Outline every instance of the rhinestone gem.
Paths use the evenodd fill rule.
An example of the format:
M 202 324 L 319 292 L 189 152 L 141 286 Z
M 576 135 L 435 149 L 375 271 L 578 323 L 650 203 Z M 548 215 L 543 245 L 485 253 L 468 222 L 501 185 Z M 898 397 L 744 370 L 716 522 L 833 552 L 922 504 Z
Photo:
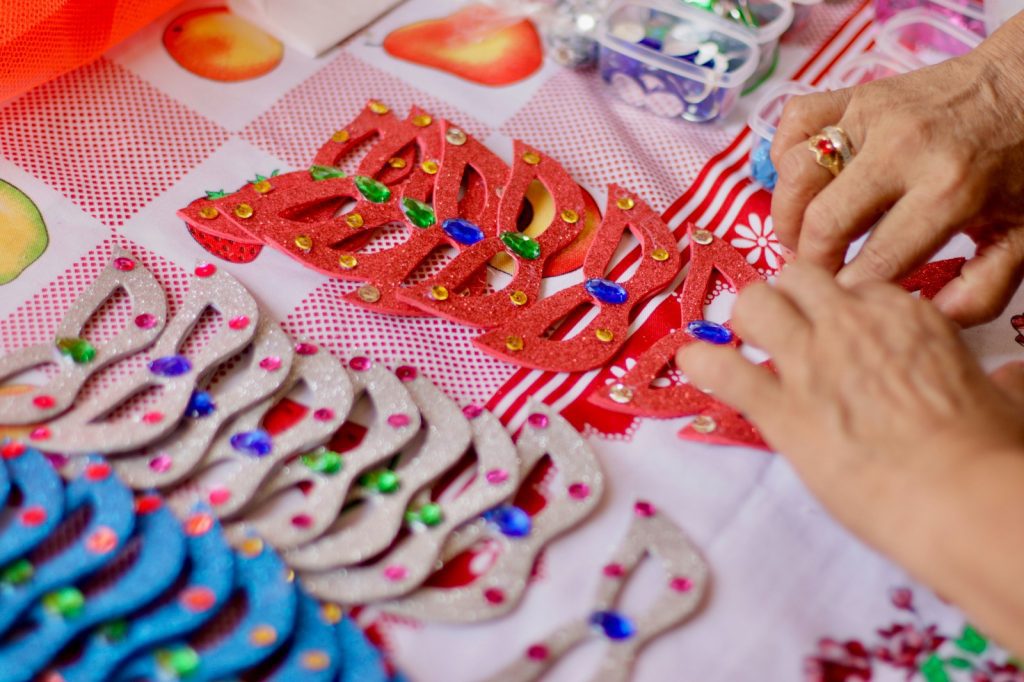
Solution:
M 368 108 L 374 113 L 378 115 L 383 115 L 388 113 L 390 109 L 387 105 L 377 100 L 373 100 L 368 104 Z
M 352 358 L 349 364 L 352 369 L 358 371 L 367 371 L 371 366 L 371 361 L 366 356 L 357 356 Z
M 630 197 L 622 197 L 617 200 L 616 204 L 620 209 L 625 210 L 630 210 L 635 207 L 635 201 Z
M 91 552 L 98 554 L 107 554 L 114 550 L 118 544 L 118 538 L 115 532 L 107 526 L 101 526 L 94 531 L 86 540 L 86 548 Z
M 620 304 L 625 303 L 628 299 L 628 293 L 625 288 L 615 282 L 601 278 L 592 278 L 587 280 L 584 284 L 586 291 L 600 302 L 611 304 Z
M 710 231 L 702 229 L 693 230 L 692 237 L 694 242 L 700 245 L 706 245 L 711 244 L 714 238 L 713 234 Z
M 143 313 L 136 316 L 134 321 L 136 326 L 146 330 L 154 328 L 158 322 L 158 318 L 154 315 L 150 313 Z
M 468 138 L 465 132 L 460 129 L 452 127 L 447 130 L 446 137 L 447 142 L 456 146 L 462 146 L 467 142 Z
M 436 224 L 436 217 L 434 211 L 431 206 L 423 202 L 410 197 L 403 197 L 401 201 L 401 207 L 404 214 L 409 221 L 415 226 L 424 229 Z
M 372 285 L 367 284 L 360 287 L 357 291 L 358 297 L 363 301 L 369 303 L 374 303 L 380 300 L 381 295 L 379 289 Z
M 689 335 L 701 341 L 707 342 L 712 344 L 721 345 L 729 344 L 733 340 L 734 336 L 732 331 L 723 325 L 704 320 L 694 320 L 687 324 L 686 330 Z
M 130 258 L 124 257 L 118 257 L 114 259 L 113 264 L 116 269 L 123 272 L 128 272 L 133 271 L 136 265 L 135 261 Z
M 402 169 L 406 168 L 407 164 L 404 158 L 395 157 L 388 160 L 388 164 L 390 168 L 397 169 Z
M 464 415 L 467 419 L 476 419 L 483 413 L 483 409 L 477 405 L 471 404 L 464 407 L 462 411 Z
M 166 377 L 174 377 L 181 376 L 190 372 L 192 368 L 191 362 L 186 357 L 179 355 L 174 355 L 158 358 L 150 362 L 148 366 L 150 371 L 156 375 Z
M 65 587 L 46 594 L 42 599 L 42 604 L 46 610 L 55 615 L 65 618 L 70 618 L 78 615 L 85 607 L 85 598 L 81 591 L 74 587 Z
M 411 421 L 408 415 L 400 413 L 390 415 L 387 419 L 387 423 L 394 428 L 403 428 L 409 425 Z
M 533 644 L 527 650 L 526 655 L 530 660 L 539 661 L 544 661 L 549 657 L 550 653 L 547 647 L 541 644 Z
M 199 210 L 199 214 L 201 218 L 209 220 L 219 217 L 219 211 L 216 207 L 212 206 L 204 206 Z
M 335 415 L 334 411 L 329 408 L 321 408 L 316 410 L 313 414 L 314 418 L 318 421 L 329 421 L 334 419 Z
M 0 573 L 0 582 L 12 585 L 17 585 L 25 583 L 34 576 L 34 566 L 27 559 L 21 558 L 4 568 Z
M 369 201 L 373 203 L 383 203 L 387 201 L 391 198 L 392 192 L 387 186 L 372 178 L 365 176 L 358 175 L 353 177 L 353 182 L 360 193 Z
M 347 225 L 352 228 L 361 228 L 364 224 L 364 220 L 360 213 L 352 213 L 347 216 L 345 220 Z
M 194 273 L 197 277 L 206 278 L 213 276 L 216 272 L 216 266 L 210 263 L 202 263 L 195 268 Z
M 243 330 L 248 327 L 251 321 L 248 316 L 242 315 L 231 319 L 228 324 L 229 328 L 238 331 Z
M 661 262 L 667 261 L 670 257 L 670 253 L 665 249 L 660 248 L 655 250 L 651 254 L 651 258 L 656 261 Z
M 447 288 L 443 286 L 438 285 L 432 287 L 430 292 L 431 296 L 434 300 L 443 301 L 447 300 L 449 297 L 449 292 Z
M 315 181 L 322 181 L 330 179 L 345 178 L 346 176 L 345 172 L 335 167 L 319 165 L 314 165 L 309 168 L 310 177 Z
M 277 641 L 278 637 L 276 629 L 268 625 L 261 625 L 256 627 L 251 631 L 249 639 L 254 646 L 260 647 L 264 647 L 272 645 Z
M 237 433 L 231 436 L 230 443 L 235 450 L 251 456 L 262 457 L 270 454 L 273 448 L 273 443 L 270 435 L 267 431 L 260 429 Z
M 211 489 L 208 493 L 208 500 L 211 505 L 217 506 L 225 504 L 230 500 L 231 494 L 229 490 L 223 486 L 219 486 Z
M 307 342 L 299 342 L 293 347 L 296 353 L 303 356 L 311 356 L 317 354 L 319 350 L 317 345 Z
M 409 366 L 400 366 L 395 371 L 396 376 L 403 382 L 409 382 L 415 380 L 418 375 L 418 371 L 415 367 Z
M 601 631 L 608 639 L 619 641 L 631 638 L 636 632 L 635 624 L 628 617 L 613 611 L 598 611 L 591 615 L 589 620 L 590 624 Z
M 506 482 L 509 478 L 509 474 L 507 470 L 498 468 L 500 469 L 493 469 L 488 471 L 485 475 L 487 482 L 493 485 L 498 485 Z
M 358 263 L 356 257 L 350 254 L 344 254 L 339 257 L 339 265 L 346 269 L 352 269 L 356 267 Z
M 300 235 L 294 238 L 294 243 L 297 248 L 305 252 L 309 252 L 313 247 L 313 239 L 306 235 Z
M 34 406 L 40 409 L 49 409 L 55 406 L 56 402 L 55 397 L 48 395 L 38 395 L 32 401 Z
M 201 512 L 191 515 L 185 522 L 184 527 L 186 534 L 192 537 L 200 536 L 210 531 L 214 525 L 214 519 L 210 514 Z
M 535 260 L 541 256 L 541 246 L 537 241 L 525 234 L 511 231 L 506 231 L 501 234 L 500 238 L 507 248 L 514 254 L 528 260 Z
M 588 485 L 582 482 L 578 482 L 570 485 L 567 490 L 568 494 L 575 500 L 584 500 L 590 495 L 590 489 Z
M 452 239 L 460 244 L 469 245 L 475 244 L 483 240 L 485 236 L 482 230 L 475 224 L 467 220 L 459 218 L 452 218 L 444 221 L 442 225 L 442 230 Z
M 654 516 L 656 513 L 656 508 L 652 503 L 645 501 L 637 501 L 634 506 L 634 512 L 638 517 L 647 518 Z
M 713 417 L 705 415 L 701 415 L 693 419 L 689 426 L 696 432 L 702 434 L 709 434 L 713 432 L 717 429 L 717 422 Z
M 549 424 L 549 420 L 548 416 L 542 413 L 534 413 L 528 416 L 527 422 L 534 428 L 541 429 L 547 428 Z
M 351 136 L 349 132 L 345 129 L 342 129 L 335 132 L 332 136 L 332 141 L 339 143 L 344 143 L 349 141 Z
M 579 218 L 579 214 L 575 210 L 571 209 L 564 209 L 561 213 L 561 219 L 565 222 L 570 224 L 574 224 L 578 222 Z
M 506 337 L 505 344 L 507 349 L 514 352 L 521 351 L 524 347 L 524 341 L 521 336 L 511 335 Z
M 87 340 L 83 338 L 63 337 L 57 339 L 56 346 L 60 354 L 71 359 L 76 364 L 87 364 L 95 359 L 97 352 L 96 348 Z
M 430 125 L 433 121 L 432 116 L 425 114 L 420 114 L 413 117 L 412 122 L 415 126 L 420 127 L 426 127 Z
M 601 570 L 604 576 L 612 578 L 622 578 L 625 574 L 625 569 L 621 564 L 615 563 L 609 563 Z
M 260 368 L 266 371 L 277 371 L 282 365 L 282 361 L 280 357 L 274 356 L 267 356 L 260 360 L 259 365 Z
M 151 459 L 148 464 L 149 464 L 150 469 L 158 473 L 166 473 L 171 467 L 173 462 L 171 457 L 165 454 L 161 454 Z
M 528 301 L 528 295 L 522 291 L 518 290 L 511 293 L 509 297 L 511 302 L 516 306 L 520 306 L 525 305 Z
M 595 335 L 598 340 L 602 342 L 607 343 L 614 341 L 614 334 L 611 330 L 602 328 L 595 329 Z
M 439 165 L 436 161 L 428 160 L 421 163 L 421 169 L 426 173 L 430 175 L 436 174 L 439 170 Z
M 267 180 L 264 179 L 257 182 L 252 185 L 255 192 L 262 194 L 266 194 L 270 192 L 273 188 L 272 184 Z
M 246 219 L 251 218 L 254 213 L 253 207 L 249 204 L 245 203 L 241 203 L 234 208 L 234 213 L 238 218 L 242 219 Z
M 408 571 L 404 566 L 395 564 L 397 565 L 391 565 L 386 567 L 383 572 L 385 578 L 390 581 L 397 582 L 405 579 L 408 575 Z
M 523 154 L 522 158 L 524 162 L 530 165 L 537 165 L 540 163 L 541 159 L 540 155 L 533 151 L 529 151 Z
M 326 449 L 321 448 L 315 452 L 306 454 L 301 457 L 302 463 L 312 471 L 327 475 L 333 475 L 341 471 L 343 464 L 343 460 L 340 454 Z
M 632 401 L 633 397 L 633 391 L 628 387 L 620 383 L 616 383 L 609 389 L 609 397 L 615 402 L 621 404 L 626 404 Z
M 529 535 L 532 529 L 532 519 L 522 508 L 512 505 L 502 505 L 484 513 L 483 518 L 488 522 L 493 524 L 503 534 L 509 537 L 525 537 Z
M 669 585 L 670 589 L 677 592 L 688 592 L 693 589 L 693 581 L 684 577 L 676 577 L 670 580 Z
M 494 605 L 498 605 L 504 602 L 506 598 L 504 591 L 498 588 L 492 588 L 484 589 L 483 596 L 487 602 Z

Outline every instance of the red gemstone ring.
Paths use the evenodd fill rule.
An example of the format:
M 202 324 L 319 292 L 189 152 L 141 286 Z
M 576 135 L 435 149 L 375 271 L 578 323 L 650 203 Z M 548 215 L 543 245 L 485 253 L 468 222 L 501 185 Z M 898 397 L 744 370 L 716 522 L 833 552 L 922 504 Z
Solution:
M 853 158 L 854 153 L 847 134 L 843 129 L 837 126 L 826 126 L 820 133 L 810 138 L 808 142 L 809 149 L 814 153 L 818 164 L 831 172 L 836 177 Z

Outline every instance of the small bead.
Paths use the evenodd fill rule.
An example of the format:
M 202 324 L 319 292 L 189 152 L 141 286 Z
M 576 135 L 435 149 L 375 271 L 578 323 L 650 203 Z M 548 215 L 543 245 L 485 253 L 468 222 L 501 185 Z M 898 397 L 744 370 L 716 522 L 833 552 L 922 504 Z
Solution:
M 713 417 L 705 415 L 700 415 L 693 420 L 690 424 L 690 427 L 696 432 L 702 434 L 709 434 L 713 432 L 717 429 L 717 422 Z
M 537 165 L 540 163 L 541 159 L 540 155 L 533 151 L 529 151 L 523 154 L 522 158 L 524 162 L 530 165 Z
M 702 229 L 693 230 L 692 237 L 694 242 L 700 245 L 710 245 L 714 239 L 714 235 L 710 231 Z
M 602 342 L 607 343 L 614 341 L 614 334 L 611 330 L 602 328 L 595 329 L 595 335 L 598 340 Z
M 32 506 L 23 510 L 19 516 L 22 525 L 29 527 L 35 527 L 44 523 L 48 517 L 45 509 L 39 506 Z
M 45 426 L 41 426 L 32 430 L 29 434 L 30 439 L 35 440 L 46 440 L 50 438 L 52 434 L 49 428 Z
M 589 621 L 593 626 L 601 631 L 609 639 L 618 641 L 631 638 L 636 632 L 636 626 L 630 619 L 616 612 L 610 611 L 598 611 L 591 616 Z
M 259 365 L 260 368 L 266 371 L 277 371 L 282 365 L 282 359 L 276 356 L 267 356 L 260 360 Z
M 628 387 L 620 383 L 617 383 L 612 386 L 609 391 L 609 397 L 615 402 L 621 404 L 627 404 L 633 400 L 633 391 Z
M 230 441 L 231 446 L 237 451 L 251 456 L 260 457 L 268 455 L 273 449 L 273 442 L 271 436 L 267 431 L 260 429 L 237 433 L 231 436 Z
M 409 366 L 401 366 L 395 369 L 396 376 L 403 382 L 409 382 L 415 380 L 418 375 L 418 371 L 415 367 Z
M 229 328 L 236 331 L 244 330 L 248 327 L 251 321 L 249 317 L 243 315 L 232 318 L 228 323 Z
M 326 623 L 330 625 L 334 625 L 341 621 L 344 615 L 343 610 L 337 604 L 327 603 L 321 607 L 321 616 Z
M 517 306 L 521 306 L 525 305 L 528 301 L 528 296 L 524 291 L 519 290 L 512 292 L 509 296 L 510 300 L 513 304 Z
M 357 291 L 358 297 L 363 301 L 369 303 L 375 303 L 380 300 L 381 294 L 378 288 L 372 285 L 367 284 L 360 287 Z
M 364 356 L 357 356 L 352 358 L 349 364 L 352 369 L 358 371 L 367 371 L 372 365 L 370 359 Z
M 111 474 L 111 467 L 105 463 L 101 462 L 87 465 L 83 473 L 84 479 L 94 482 L 98 482 L 106 480 Z
M 300 235 L 295 237 L 294 242 L 295 246 L 302 251 L 309 252 L 313 247 L 313 239 L 306 235 Z
M 291 518 L 291 524 L 298 528 L 307 529 L 313 526 L 313 518 L 306 514 L 297 514 Z
M 297 354 L 304 356 L 311 356 L 318 353 L 319 349 L 317 345 L 307 342 L 300 342 L 294 345 L 294 349 Z
M 521 336 L 512 335 L 506 336 L 505 342 L 506 348 L 510 351 L 516 352 L 521 351 L 524 347 L 524 341 Z
M 196 537 L 204 535 L 212 529 L 214 525 L 214 519 L 210 514 L 203 512 L 193 514 L 187 518 L 184 527 L 186 534 L 192 537 Z
M 310 650 L 303 653 L 300 659 L 300 665 L 305 669 L 311 671 L 321 671 L 326 669 L 330 666 L 331 660 L 329 656 L 326 652 L 318 650 Z
M 135 510 L 137 514 L 144 515 L 150 514 L 155 512 L 162 508 L 163 504 L 163 500 L 159 495 L 153 494 L 147 494 L 137 497 L 135 503 Z
M 344 254 L 339 257 L 339 264 L 342 268 L 347 269 L 352 269 L 356 267 L 358 263 L 356 257 L 350 254 Z
M 242 541 L 240 548 L 241 553 L 249 558 L 253 558 L 258 556 L 264 551 L 265 545 L 263 541 L 258 537 L 249 537 Z
M 25 558 L 21 558 L 4 568 L 0 573 L 0 583 L 5 583 L 11 585 L 18 585 L 26 583 L 34 577 L 35 573 L 33 564 Z
M 81 591 L 74 587 L 65 587 L 43 595 L 42 602 L 44 608 L 52 614 L 64 618 L 71 618 L 78 615 L 84 609 L 86 600 Z
M 219 210 L 213 206 L 208 205 L 202 207 L 199 211 L 200 217 L 208 220 L 216 218 L 219 216 Z
M 33 398 L 32 402 L 34 406 L 40 409 L 49 409 L 55 406 L 56 402 L 55 397 L 48 395 L 40 395 Z
M 446 135 L 446 139 L 448 143 L 457 146 L 462 146 L 467 142 L 468 138 L 465 132 L 457 128 L 448 128 Z
M 0 457 L 6 460 L 12 460 L 17 458 L 24 454 L 27 449 L 25 444 L 15 441 L 0 446 Z
M 548 648 L 541 644 L 533 644 L 527 650 L 526 655 L 530 660 L 539 661 L 547 660 L 550 654 Z
M 154 315 L 150 313 L 143 313 L 135 317 L 134 323 L 138 328 L 146 330 L 154 328 L 158 323 L 158 318 Z
M 509 478 L 509 474 L 507 470 L 498 468 L 500 469 L 493 469 L 488 471 L 485 475 L 487 482 L 493 485 L 498 485 L 506 482 Z
M 626 572 L 624 567 L 620 564 L 616 563 L 609 563 L 602 570 L 603 575 L 610 578 L 620 578 L 624 577 Z
M 501 533 L 508 537 L 520 538 L 528 536 L 532 530 L 532 518 L 522 508 L 512 505 L 501 505 L 482 514 L 484 519 L 498 528 Z
M 635 207 L 635 202 L 633 198 L 626 196 L 628 197 L 622 197 L 617 200 L 616 204 L 620 209 L 625 210 L 630 210 Z
M 565 209 L 561 211 L 561 219 L 565 222 L 570 224 L 574 224 L 578 222 L 579 218 L 579 214 L 575 210 L 571 209 Z
M 437 161 L 432 160 L 428 160 L 423 162 L 420 166 L 422 170 L 426 173 L 430 175 L 436 174 L 439 170 L 439 165 Z
M 408 571 L 403 565 L 390 565 L 385 568 L 383 574 L 386 579 L 393 582 L 398 582 L 405 579 L 408 575 Z
M 542 413 L 533 413 L 527 418 L 527 422 L 534 428 L 539 429 L 543 429 L 547 428 L 549 424 L 549 420 L 548 416 Z
M 576 500 L 583 500 L 590 496 L 590 489 L 588 485 L 582 482 L 578 482 L 570 485 L 567 490 L 570 497 Z
M 425 114 L 420 114 L 413 117 L 412 122 L 416 127 L 425 127 L 430 126 L 433 121 L 432 116 Z
M 390 415 L 387 419 L 387 423 L 394 428 L 402 428 L 407 426 L 411 423 L 410 416 L 400 413 Z
M 158 411 L 153 411 L 142 414 L 141 421 L 147 424 L 153 425 L 161 423 L 164 419 L 164 414 Z
M 161 454 L 151 459 L 148 464 L 151 469 L 152 470 L 158 473 L 165 473 L 171 468 L 173 461 L 171 457 L 165 454 Z
M 654 250 L 651 254 L 651 258 L 656 261 L 661 262 L 667 261 L 670 256 L 669 252 L 665 249 L 658 248 Z
M 229 490 L 221 485 L 208 491 L 208 500 L 211 505 L 217 506 L 225 504 L 230 500 L 231 494 Z
M 262 180 L 257 182 L 252 185 L 254 191 L 260 194 L 266 194 L 272 191 L 273 187 L 271 183 L 267 180 Z
M 234 213 L 237 217 L 241 219 L 246 219 L 251 218 L 254 213 L 254 209 L 250 204 L 246 203 L 241 203 L 234 208 Z
M 487 602 L 493 605 L 500 605 L 505 601 L 506 597 L 504 591 L 498 588 L 489 588 L 483 591 L 483 596 Z
M 194 613 L 200 613 L 205 612 L 212 608 L 216 603 L 216 596 L 214 592 L 207 587 L 198 586 L 185 589 L 179 599 L 179 603 L 188 610 Z
M 197 277 L 206 278 L 213 276 L 216 272 L 216 266 L 210 263 L 202 263 L 195 268 L 194 273 Z
M 334 411 L 329 408 L 321 408 L 316 410 L 313 414 L 314 419 L 318 421 L 329 421 L 334 419 L 335 415 Z
M 449 292 L 447 288 L 443 286 L 438 286 L 431 287 L 431 296 L 434 300 L 443 301 L 447 300 L 449 297 Z
M 277 642 L 278 637 L 277 632 L 274 628 L 268 625 L 261 625 L 253 628 L 250 633 L 249 642 L 256 647 L 264 647 L 272 645 Z
M 367 105 L 370 111 L 378 115 L 382 115 L 386 114 L 390 111 L 389 107 L 381 102 L 373 100 Z
M 86 540 L 86 549 L 95 554 L 107 554 L 114 550 L 118 544 L 118 538 L 115 532 L 107 526 L 101 526 L 94 531 Z
M 674 590 L 674 591 L 683 593 L 691 591 L 693 587 L 693 583 L 690 579 L 683 577 L 676 577 L 670 580 L 669 585 L 670 589 Z
M 114 259 L 113 263 L 115 268 L 120 271 L 125 272 L 133 271 L 136 265 L 135 261 L 133 259 L 125 257 L 119 257 Z
M 352 213 L 347 216 L 345 220 L 347 225 L 352 228 L 361 228 L 364 224 L 364 220 L 360 213 Z
M 638 517 L 647 518 L 654 516 L 656 513 L 656 508 L 652 503 L 645 501 L 637 501 L 634 506 L 634 512 Z
M 341 471 L 343 467 L 343 459 L 338 453 L 322 448 L 315 452 L 306 454 L 301 457 L 302 463 L 313 472 L 328 475 L 334 475 Z
M 150 362 L 148 367 L 151 372 L 157 376 L 170 377 L 176 377 L 184 375 L 188 373 L 192 370 L 192 364 L 186 357 L 179 355 L 158 358 Z
M 161 668 L 169 673 L 176 679 L 186 678 L 191 675 L 199 668 L 201 661 L 199 654 L 189 646 L 184 645 L 171 650 L 161 649 L 156 652 L 155 656 Z
M 344 143 L 349 141 L 351 136 L 349 132 L 345 129 L 342 129 L 335 132 L 332 136 L 332 141 L 339 143 Z
M 462 411 L 464 415 L 467 419 L 475 419 L 479 417 L 483 412 L 483 408 L 477 405 L 472 404 L 464 407 Z
M 404 158 L 396 157 L 391 158 L 387 161 L 390 168 L 397 169 L 403 169 L 407 167 L 407 163 Z

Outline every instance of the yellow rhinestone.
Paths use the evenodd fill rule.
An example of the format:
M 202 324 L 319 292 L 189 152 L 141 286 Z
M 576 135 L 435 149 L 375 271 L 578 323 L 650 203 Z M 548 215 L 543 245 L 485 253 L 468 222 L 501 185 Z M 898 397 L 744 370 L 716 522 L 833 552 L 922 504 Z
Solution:
M 263 542 L 260 538 L 254 537 L 252 538 L 248 538 L 241 543 L 240 550 L 242 554 L 248 557 L 256 557 L 262 553 L 264 546 Z
M 522 291 L 517 290 L 510 294 L 510 299 L 513 304 L 517 306 L 525 305 L 528 301 L 528 297 L 526 293 Z
M 426 173 L 432 175 L 437 173 L 439 169 L 439 165 L 436 161 L 430 160 L 426 160 L 421 165 L 421 169 Z
M 618 199 L 617 204 L 618 207 L 623 210 L 631 210 L 635 205 L 635 201 L 629 196 Z
M 358 263 L 357 258 L 350 254 L 344 254 L 339 257 L 339 262 L 340 266 L 346 269 L 352 269 L 356 267 Z
M 357 291 L 357 294 L 362 301 L 369 303 L 374 303 L 380 300 L 381 295 L 379 289 L 372 285 L 362 285 Z
M 355 228 L 361 228 L 364 224 L 364 220 L 360 213 L 351 213 L 346 218 L 346 222 L 350 227 Z
M 541 159 L 540 155 L 533 151 L 529 151 L 524 153 L 522 157 L 525 162 L 530 165 L 537 165 L 540 163 Z
M 579 219 L 579 214 L 572 209 L 564 209 L 561 213 L 561 217 L 564 222 L 571 224 L 575 224 Z
M 328 624 L 333 625 L 341 621 L 343 617 L 343 610 L 339 605 L 332 603 L 325 603 L 322 607 L 321 612 L 321 616 Z
M 248 219 L 253 215 L 254 211 L 251 205 L 246 203 L 242 203 L 237 206 L 234 210 L 236 216 L 242 219 Z
M 430 126 L 433 120 L 431 116 L 425 114 L 421 114 L 416 116 L 412 120 L 413 124 L 418 127 L 425 127 Z
M 519 351 L 523 349 L 524 345 L 524 340 L 520 337 L 515 335 L 511 335 L 506 337 L 505 344 L 507 349 L 511 351 Z
M 389 107 L 381 102 L 374 100 L 369 103 L 368 108 L 374 113 L 380 115 L 386 114 L 390 111 Z
M 339 143 L 344 143 L 350 140 L 350 134 L 347 130 L 343 129 L 335 132 L 332 137 L 332 141 Z
M 312 650 L 304 653 L 301 658 L 301 663 L 302 667 L 308 670 L 315 671 L 325 670 L 330 664 L 330 658 L 327 653 L 319 650 Z
M 661 262 L 667 261 L 670 256 L 669 252 L 665 249 L 655 249 L 651 254 L 651 258 L 656 261 Z
M 700 245 L 706 245 L 711 244 L 714 238 L 713 234 L 710 231 L 702 229 L 698 229 L 693 232 L 693 241 Z
M 397 157 L 389 159 L 388 164 L 391 168 L 398 169 L 403 169 L 407 166 L 407 162 L 404 159 Z
M 202 218 L 207 219 L 212 219 L 216 218 L 220 214 L 217 208 L 213 206 L 205 206 L 199 210 L 199 214 Z
M 695 418 L 690 425 L 692 429 L 698 433 L 707 434 L 714 432 L 717 428 L 717 422 L 713 417 L 701 415 Z
M 261 625 L 254 628 L 250 633 L 250 643 L 259 647 L 273 645 L 277 640 L 277 631 L 272 627 L 268 625 Z
M 440 285 L 431 287 L 431 297 L 436 300 L 441 301 L 447 300 L 449 297 L 449 290 L 445 287 Z
M 305 235 L 299 235 L 294 239 L 294 243 L 297 248 L 303 251 L 307 252 L 311 250 L 313 246 L 313 240 L 309 236 Z
M 614 340 L 614 333 L 610 330 L 602 328 L 595 329 L 595 334 L 598 340 L 606 343 L 610 342 Z
M 271 184 L 268 180 L 263 180 L 253 184 L 253 188 L 257 193 L 264 194 L 269 193 L 273 188 Z
M 616 383 L 609 390 L 609 397 L 615 402 L 621 404 L 626 404 L 632 401 L 633 397 L 633 391 L 628 387 L 620 383 Z
M 285 574 L 285 578 L 286 582 L 291 583 L 295 581 L 296 575 L 294 570 L 288 569 Z

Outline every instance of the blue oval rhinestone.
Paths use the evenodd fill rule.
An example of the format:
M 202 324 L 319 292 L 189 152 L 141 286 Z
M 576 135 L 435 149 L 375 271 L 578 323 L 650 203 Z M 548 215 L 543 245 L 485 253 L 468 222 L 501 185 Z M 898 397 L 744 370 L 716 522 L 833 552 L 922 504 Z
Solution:
M 697 320 L 689 323 L 686 330 L 688 334 L 699 340 L 718 345 L 724 345 L 730 343 L 734 337 L 733 332 L 725 326 L 712 322 L 701 320 Z
M 194 391 L 186 408 L 186 416 L 193 418 L 201 418 L 206 417 L 213 413 L 216 409 L 216 405 L 210 393 L 203 391 Z
M 586 290 L 595 298 L 604 303 L 617 304 L 621 304 L 626 302 L 628 298 L 628 292 L 620 285 L 609 280 L 598 278 L 587 279 L 584 285 Z
M 171 377 L 175 377 L 183 375 L 191 371 L 192 367 L 191 363 L 185 356 L 178 355 L 157 358 L 149 363 L 149 368 L 152 373 L 160 376 Z
M 625 640 L 630 638 L 635 634 L 636 630 L 635 624 L 628 617 L 613 611 L 597 611 L 591 615 L 589 622 L 593 626 L 600 629 L 607 638 L 614 640 Z
M 266 431 L 258 429 L 253 431 L 238 433 L 231 437 L 230 442 L 233 448 L 243 453 L 258 457 L 264 456 L 270 453 L 272 449 L 272 440 L 270 436 Z
M 484 233 L 478 226 L 466 220 L 458 218 L 452 218 L 444 221 L 442 228 L 446 234 L 454 240 L 461 244 L 470 245 L 480 242 L 484 239 Z
M 487 521 L 496 525 L 503 534 L 510 537 L 525 537 L 532 531 L 532 519 L 524 510 L 519 507 L 511 505 L 504 505 L 486 512 L 483 516 Z

